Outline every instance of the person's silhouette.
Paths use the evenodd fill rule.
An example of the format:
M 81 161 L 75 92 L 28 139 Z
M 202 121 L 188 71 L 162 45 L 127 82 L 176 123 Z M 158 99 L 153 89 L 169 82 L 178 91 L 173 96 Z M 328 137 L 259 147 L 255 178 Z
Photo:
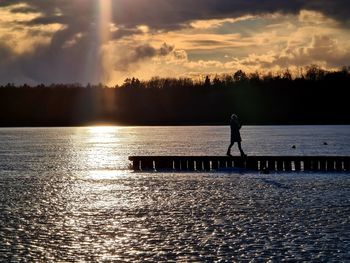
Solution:
M 227 153 L 228 156 L 232 156 L 231 153 L 231 149 L 235 142 L 237 142 L 238 146 L 238 148 L 242 157 L 246 157 L 246 155 L 242 149 L 241 144 L 242 138 L 241 140 L 240 130 L 242 125 L 241 124 L 239 121 L 238 117 L 236 114 L 232 114 L 231 117 L 230 121 L 231 135 L 231 142 L 228 148 Z

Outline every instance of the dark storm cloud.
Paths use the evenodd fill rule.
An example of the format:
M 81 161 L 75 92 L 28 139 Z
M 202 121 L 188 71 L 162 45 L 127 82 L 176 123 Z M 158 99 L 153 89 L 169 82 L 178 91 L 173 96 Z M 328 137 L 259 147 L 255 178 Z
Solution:
M 180 26 L 189 21 L 199 19 L 209 19 L 218 18 L 237 17 L 248 14 L 261 14 L 278 12 L 285 13 L 297 13 L 303 9 L 307 9 L 319 11 L 342 22 L 348 21 L 350 13 L 350 5 L 349 1 L 341 0 L 299 0 L 289 1 L 267 0 L 264 1 L 260 0 L 135 0 L 133 1 L 125 0 L 114 1 L 114 20 L 120 23 L 133 25 L 134 24 L 146 24 L 152 27 L 165 29 Z
M 133 48 L 133 50 L 129 52 L 123 53 L 116 62 L 115 65 L 115 69 L 119 70 L 120 71 L 128 71 L 131 65 L 143 60 L 151 58 L 157 56 L 165 56 L 171 53 L 174 49 L 174 47 L 165 43 L 158 49 L 153 47 L 147 44 L 143 45 L 139 45 Z
M 152 27 L 165 29 L 174 27 L 178 27 L 189 21 L 199 19 L 210 19 L 217 18 L 236 17 L 248 14 L 258 14 L 279 12 L 286 13 L 296 13 L 303 9 L 307 9 L 319 11 L 344 23 L 350 19 L 350 4 L 348 0 L 297 0 L 291 1 L 263 0 L 131 0 L 112 0 L 112 7 L 113 19 L 116 24 L 122 24 L 130 27 L 140 24 L 146 24 Z M 97 6 L 98 0 L 52 0 L 48 1 L 36 0 L 8 1 L 10 0 L 4 0 L 0 5 L 9 5 L 21 2 L 27 3 L 31 8 L 41 11 L 48 20 L 59 9 L 64 15 L 71 18 L 71 24 L 81 16 L 92 19 Z M 40 23 L 39 19 L 36 23 Z
M 15 7 L 17 8 L 12 8 L 11 11 L 11 13 L 33 13 L 38 11 L 34 8 L 30 7 Z
M 57 23 L 64 24 L 70 24 L 69 18 L 65 16 L 56 16 L 46 17 L 42 16 L 37 18 L 36 18 L 28 22 L 25 22 L 26 25 L 45 25 Z
M 335 0 L 331 1 L 323 0 L 312 0 L 308 1 L 305 1 L 305 6 L 303 7 L 307 9 L 319 11 L 326 15 L 331 17 L 341 22 L 348 24 L 350 21 L 350 1 L 346 0 Z
M 111 33 L 110 37 L 114 40 L 119 39 L 124 37 L 138 34 L 142 34 L 143 33 L 142 30 L 141 30 L 137 28 L 122 28 L 124 27 L 120 28 L 116 31 Z

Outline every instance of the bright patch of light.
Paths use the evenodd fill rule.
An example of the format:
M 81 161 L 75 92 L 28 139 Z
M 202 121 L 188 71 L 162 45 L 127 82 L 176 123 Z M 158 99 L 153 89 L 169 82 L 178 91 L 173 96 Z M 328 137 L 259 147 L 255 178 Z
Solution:
M 119 128 L 115 126 L 91 126 L 93 127 L 89 127 L 89 132 L 93 134 L 96 134 L 107 135 L 111 133 L 116 131 Z

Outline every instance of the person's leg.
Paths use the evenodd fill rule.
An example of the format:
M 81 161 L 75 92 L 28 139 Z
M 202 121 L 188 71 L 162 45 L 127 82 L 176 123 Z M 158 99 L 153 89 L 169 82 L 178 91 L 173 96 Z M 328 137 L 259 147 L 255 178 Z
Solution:
M 231 142 L 231 143 L 228 148 L 227 153 L 228 156 L 232 155 L 231 154 L 231 149 L 234 144 L 234 142 Z
M 246 155 L 243 150 L 241 144 L 241 142 L 238 142 L 238 148 L 240 152 L 241 156 L 246 156 Z

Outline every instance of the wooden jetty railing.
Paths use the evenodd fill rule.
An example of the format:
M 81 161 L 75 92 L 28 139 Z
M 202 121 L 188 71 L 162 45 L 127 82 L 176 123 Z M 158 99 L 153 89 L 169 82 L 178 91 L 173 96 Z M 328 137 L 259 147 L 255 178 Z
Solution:
M 210 156 L 130 156 L 129 159 L 132 163 L 132 169 L 135 171 L 214 171 L 232 168 L 239 168 L 249 170 L 270 172 L 268 171 L 323 171 L 332 172 L 337 171 L 341 172 L 343 171 L 350 172 L 350 156 L 250 156 L 246 157 Z

